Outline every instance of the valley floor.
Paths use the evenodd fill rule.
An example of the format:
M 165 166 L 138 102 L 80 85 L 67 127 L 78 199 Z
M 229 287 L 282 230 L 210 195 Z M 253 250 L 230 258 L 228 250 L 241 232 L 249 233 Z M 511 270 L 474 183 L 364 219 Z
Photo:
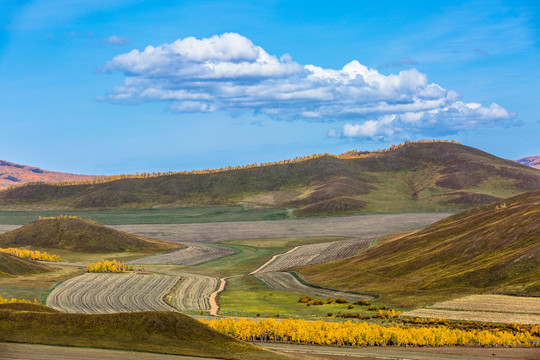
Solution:
M 473 359 L 478 360 L 491 359 L 495 360 L 514 359 L 534 360 L 540 358 L 540 348 L 513 348 L 509 349 L 501 348 L 454 347 L 428 348 L 345 348 L 322 346 L 267 343 L 257 343 L 257 345 L 273 350 L 289 354 L 294 359 L 326 359 L 330 360 L 365 359 L 397 359 L 426 360 L 436 359 L 445 360 L 460 360 Z M 12 343 L 0 343 L 0 350 L 2 354 L 2 359 L 35 360 L 69 360 L 73 359 L 88 360 L 103 358 L 122 360 L 134 359 L 147 360 L 213 360 L 213 358 L 167 355 L 152 353 L 85 348 Z

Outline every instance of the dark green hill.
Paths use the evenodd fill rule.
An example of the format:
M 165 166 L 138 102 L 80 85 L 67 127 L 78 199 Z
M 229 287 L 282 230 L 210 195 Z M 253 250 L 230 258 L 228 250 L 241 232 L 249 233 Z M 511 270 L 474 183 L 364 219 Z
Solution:
M 40 263 L 36 261 L 24 259 L 19 257 L 3 253 L 0 253 L 0 277 L 11 276 L 23 275 L 27 275 L 41 273 L 50 271 L 52 269 L 48 266 Z
M 181 247 L 180 245 L 164 241 L 149 239 L 112 229 L 85 219 L 69 217 L 58 217 L 37 220 L 12 231 L 0 234 L 0 247 L 22 247 L 53 248 L 92 253 L 127 251 L 150 252 L 162 252 Z
M 442 220 L 408 235 L 384 241 L 354 257 L 332 262 L 297 269 L 309 282 L 327 287 L 380 295 L 382 299 L 398 305 L 417 306 L 460 294 L 479 293 L 518 293 L 540 295 L 540 191 L 534 191 L 492 204 L 465 211 Z
M 246 204 L 252 206 L 277 207 L 295 207 L 298 215 L 339 214 L 358 212 L 436 211 L 467 208 L 528 191 L 540 189 L 540 171 L 489 154 L 473 148 L 453 143 L 431 142 L 427 143 L 411 143 L 385 151 L 357 154 L 351 157 L 322 156 L 303 161 L 203 174 L 178 174 L 147 178 L 128 178 L 97 184 L 61 186 L 41 184 L 28 185 L 0 192 L 0 208 L 7 209 L 43 208 L 72 209 L 101 208 L 148 208 L 153 206 L 218 205 Z
M 99 314 L 70 314 L 51 312 L 34 312 L 17 309 L 0 310 L 0 342 L 20 342 L 42 344 L 130 350 L 213 358 L 258 360 L 283 359 L 292 359 L 290 357 L 238 340 L 218 332 L 199 322 L 183 314 L 171 312 L 154 312 Z

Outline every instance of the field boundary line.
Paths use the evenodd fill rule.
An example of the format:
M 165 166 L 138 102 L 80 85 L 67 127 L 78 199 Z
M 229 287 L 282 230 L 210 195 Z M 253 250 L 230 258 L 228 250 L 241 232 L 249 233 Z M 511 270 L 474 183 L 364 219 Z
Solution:
M 351 291 L 340 290 L 331 288 L 324 287 L 314 284 L 309 283 L 302 278 L 299 274 L 293 271 L 284 271 L 291 274 L 292 275 L 302 284 L 309 287 L 325 290 L 329 290 L 338 292 L 347 293 L 354 295 L 359 295 L 371 297 L 374 299 L 378 298 L 379 296 L 368 294 Z
M 271 263 L 279 257 L 290 253 L 297 249 L 303 245 L 298 245 L 284 253 L 274 255 L 272 258 L 255 270 L 249 273 L 249 275 L 254 275 Z

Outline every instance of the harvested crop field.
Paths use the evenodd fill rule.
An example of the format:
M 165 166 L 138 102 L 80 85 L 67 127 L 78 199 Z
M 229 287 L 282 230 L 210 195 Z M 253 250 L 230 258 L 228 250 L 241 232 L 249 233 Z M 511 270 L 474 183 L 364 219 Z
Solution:
M 500 295 L 472 295 L 453 300 L 440 302 L 428 307 L 434 309 L 457 310 L 482 311 L 507 312 L 510 313 L 528 313 L 540 315 L 540 297 L 527 297 Z
M 540 315 L 536 314 L 530 314 L 508 313 L 501 312 L 479 311 L 453 310 L 427 309 L 418 309 L 416 310 L 410 311 L 403 314 L 404 316 L 428 318 L 432 317 L 437 318 L 444 318 L 454 320 L 465 320 L 486 322 L 503 323 L 540 324 Z
M 216 289 L 218 282 L 217 278 L 206 276 L 187 273 L 180 273 L 181 279 L 176 288 L 174 294 L 172 301 L 178 309 L 185 310 L 193 310 L 197 311 L 202 310 L 210 310 L 209 298 L 211 293 Z
M 127 264 L 164 265 L 195 265 L 220 258 L 224 256 L 234 254 L 238 252 L 238 250 L 228 247 L 216 245 L 199 243 L 182 243 L 188 247 L 185 248 L 162 254 L 150 256 L 130 261 Z
M 472 295 L 456 299 L 437 303 L 425 308 L 411 311 L 404 314 L 406 316 L 431 317 L 444 318 L 458 320 L 466 320 L 505 323 L 540 324 L 540 298 L 536 297 L 528 297 L 497 295 Z
M 356 239 L 334 242 L 309 245 L 300 246 L 291 251 L 278 256 L 261 268 L 257 269 L 257 273 L 285 270 L 293 267 L 297 267 L 327 262 L 355 255 L 358 251 L 368 247 L 373 239 Z
M 258 273 L 254 276 L 265 283 L 271 288 L 276 290 L 296 292 L 303 293 L 328 298 L 336 298 L 341 297 L 347 299 L 348 301 L 365 300 L 372 299 L 372 297 L 367 295 L 354 294 L 335 290 L 314 287 L 301 283 L 293 274 L 286 272 L 265 272 L 263 273 Z
M 449 213 L 407 213 L 403 214 L 377 215 L 365 215 L 338 217 L 304 219 L 294 220 L 260 221 L 225 222 L 197 224 L 174 224 L 118 225 L 110 227 L 123 231 L 147 237 L 182 243 L 203 242 L 216 242 L 233 240 L 288 237 L 327 236 L 341 236 L 357 238 L 362 237 L 374 237 L 396 232 L 418 229 L 450 215 Z
M 61 311 L 71 313 L 105 313 L 147 311 L 176 311 L 165 302 L 164 297 L 180 278 L 176 276 L 158 275 L 123 274 L 104 274 L 86 273 L 86 274 L 69 279 L 60 284 L 48 295 L 46 305 Z

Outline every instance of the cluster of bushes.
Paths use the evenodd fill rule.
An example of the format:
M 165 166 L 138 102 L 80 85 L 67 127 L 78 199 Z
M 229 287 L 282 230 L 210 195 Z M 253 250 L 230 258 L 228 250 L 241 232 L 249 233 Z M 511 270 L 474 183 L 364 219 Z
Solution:
M 119 262 L 115 259 L 111 261 L 105 260 L 100 261 L 96 263 L 89 264 L 87 267 L 87 272 L 103 273 L 116 272 L 126 272 L 127 270 L 132 271 L 134 270 L 133 265 L 126 266 L 124 262 Z
M 29 300 L 24 299 L 20 299 L 12 298 L 11 299 L 5 298 L 0 295 L 0 304 L 13 303 L 19 303 L 34 304 L 38 304 L 38 302 L 35 298 L 33 302 Z
M 41 252 L 37 250 L 36 251 L 24 249 L 10 248 L 0 248 L 0 252 L 9 254 L 23 258 L 27 258 L 33 260 L 47 261 L 56 262 L 61 262 L 61 257 L 54 254 L 50 254 L 46 252 Z
M 298 301 L 300 303 L 305 303 L 307 307 L 308 306 L 315 305 L 313 306 L 323 305 L 326 303 L 322 300 L 316 299 L 314 299 L 308 296 L 303 296 L 305 297 L 301 297 Z

